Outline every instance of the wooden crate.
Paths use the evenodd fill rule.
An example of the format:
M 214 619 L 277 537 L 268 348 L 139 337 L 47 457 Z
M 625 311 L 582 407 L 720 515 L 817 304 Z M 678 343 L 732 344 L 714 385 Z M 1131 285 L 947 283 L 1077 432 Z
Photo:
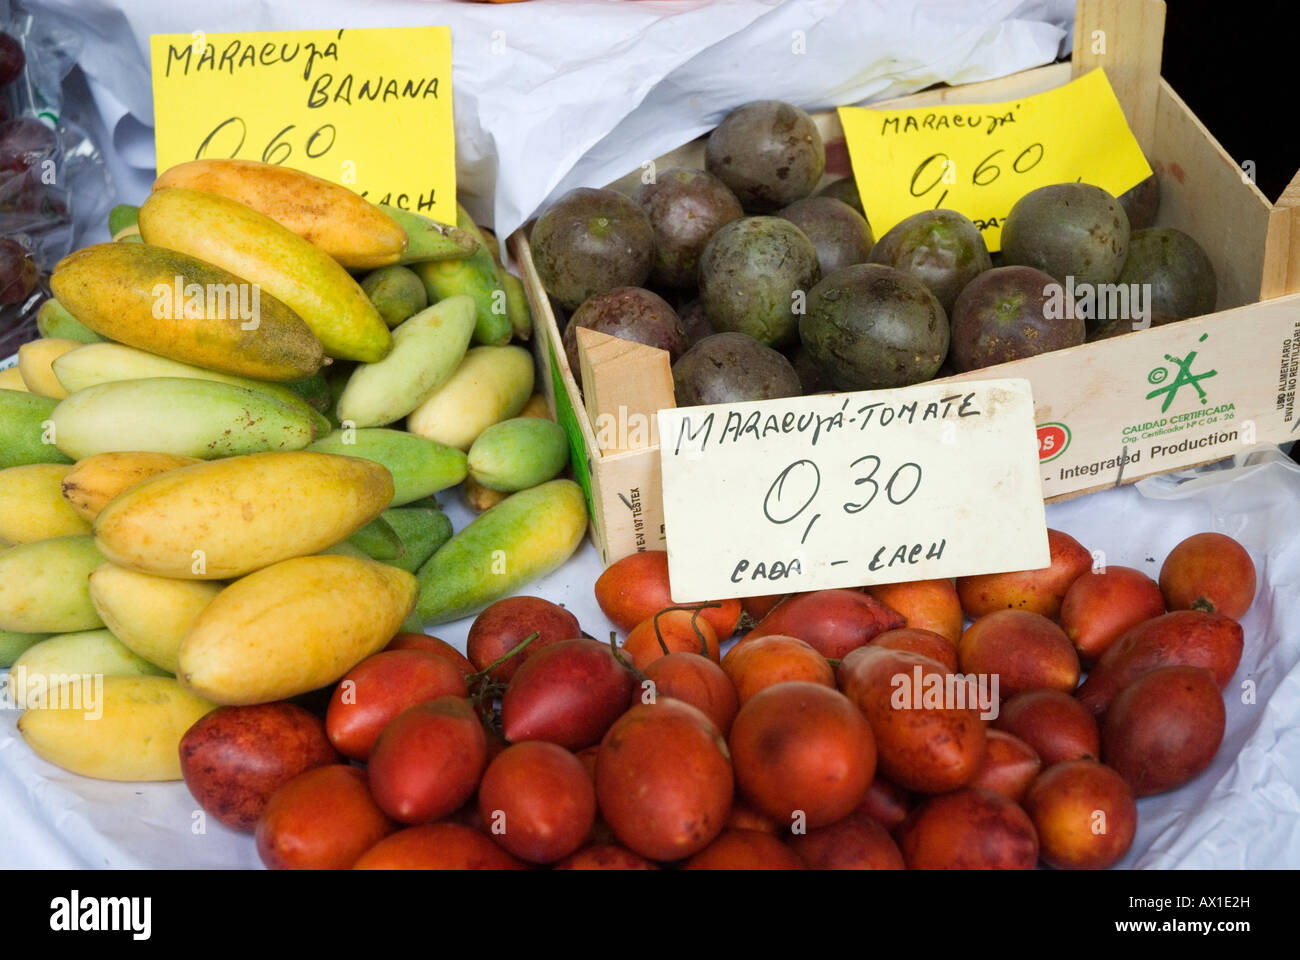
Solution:
M 1194 236 L 1210 256 L 1218 278 L 1218 301 L 1213 314 L 950 378 L 1024 377 L 1033 384 L 1045 499 L 1056 500 L 1227 457 L 1253 444 L 1293 440 L 1296 375 L 1300 362 L 1300 220 L 1300 175 L 1276 204 L 1270 203 L 1159 74 L 1165 5 L 1157 0 L 1079 0 L 1072 60 L 981 83 L 930 90 L 874 106 L 900 108 L 949 103 L 997 102 L 1053 88 L 1096 66 L 1105 68 L 1131 126 L 1162 182 L 1158 226 L 1174 227 Z M 524 276 L 536 323 L 535 343 L 549 400 L 573 447 L 575 469 L 587 492 L 592 512 L 592 536 L 606 564 L 637 550 L 665 548 L 657 435 L 633 427 L 674 402 L 667 352 L 585 331 L 580 343 L 586 396 L 577 386 L 560 343 L 561 332 L 533 266 L 525 227 L 508 241 Z M 814 116 L 827 146 L 829 176 L 849 173 L 842 131 L 834 111 Z M 657 167 L 704 166 L 702 138 L 656 159 Z M 639 185 L 640 168 L 610 186 L 630 193 Z M 1105 33 L 1107 54 L 1091 53 L 1095 30 Z

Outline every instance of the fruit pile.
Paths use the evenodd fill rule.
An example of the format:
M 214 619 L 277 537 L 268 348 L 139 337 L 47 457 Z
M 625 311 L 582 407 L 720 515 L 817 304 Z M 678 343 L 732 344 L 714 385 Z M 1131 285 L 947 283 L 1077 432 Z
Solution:
M 1135 834 L 1138 798 L 1181 786 L 1210 764 L 1225 731 L 1223 696 L 1243 652 L 1241 617 L 1254 599 L 1255 570 L 1244 548 L 1220 533 L 1197 534 L 1174 547 L 1156 581 L 1127 567 L 1095 568 L 1092 555 L 1073 538 L 1051 530 L 1051 566 L 1040 570 L 678 606 L 670 601 L 665 553 L 639 552 L 611 565 L 594 584 L 597 603 L 626 639 L 604 643 L 585 635 L 571 612 L 539 597 L 517 596 L 499 600 L 474 619 L 465 654 L 429 635 L 401 633 L 335 685 L 321 716 L 290 702 L 221 707 L 198 720 L 180 742 L 180 761 L 186 782 L 203 810 L 232 827 L 255 832 L 259 856 L 272 868 L 443 869 L 658 869 L 828 869 L 1110 867 L 1125 855 Z M 744 620 L 750 628 L 723 656 L 720 651 Z
M 1156 582 L 1132 568 L 1101 568 L 1075 539 L 1050 532 L 1052 565 L 1042 570 L 679 606 L 671 603 L 665 553 L 637 553 L 610 566 L 595 583 L 596 603 L 625 639 L 595 640 L 565 608 L 518 591 L 571 556 L 587 530 L 583 493 L 563 474 L 570 444 L 535 392 L 528 306 L 490 236 L 461 211 L 455 227 L 384 206 L 295 170 L 240 161 L 198 161 L 165 171 L 144 204 L 112 211 L 112 241 L 72 253 L 55 268 L 36 339 L 0 377 L 0 663 L 24 740 L 38 756 L 80 775 L 123 781 L 183 779 L 208 816 L 255 835 L 260 857 L 272 868 L 659 868 L 1109 867 L 1134 838 L 1138 797 L 1179 787 L 1208 766 L 1224 735 L 1223 691 L 1239 664 L 1256 575 L 1248 554 L 1229 537 L 1203 533 L 1175 547 Z M 635 203 L 609 191 L 576 191 L 536 223 L 537 267 L 577 325 L 675 338 L 683 323 L 663 298 L 628 283 L 700 284 L 702 340 L 676 361 L 678 399 L 737 400 L 748 377 L 800 388 L 781 347 L 799 330 L 814 367 L 831 376 L 805 327 L 827 283 L 862 269 L 948 327 L 935 279 L 899 252 L 965 235 L 956 220 L 872 246 L 866 221 L 837 198 L 806 196 L 822 176 L 821 146 L 806 117 L 781 104 L 738 110 L 710 140 L 710 170 L 663 173 Z M 456 532 L 435 497 L 454 487 L 482 515 Z M 417 631 L 476 614 L 464 652 Z M 834 346 L 834 357 L 888 356 L 887 344 Z M 807 285 L 809 309 L 794 322 L 782 312 Z M 972 286 L 1000 272 L 993 267 L 964 282 L 953 317 Z M 773 139 L 776 125 L 813 134 Z M 860 263 L 884 249 L 891 263 Z
M 399 631 L 467 616 L 560 565 L 577 548 L 586 530 L 586 507 L 578 485 L 560 476 L 569 463 L 569 442 L 534 391 L 533 357 L 511 339 L 531 333 L 519 282 L 498 263 L 494 241 L 463 214 L 456 228 L 371 203 L 344 188 L 286 168 L 240 161 L 199 161 L 166 171 L 143 206 L 113 211 L 114 241 L 78 250 L 57 264 L 41 315 L 43 338 L 21 346 L 17 366 L 0 375 L 0 667 L 10 667 L 5 693 L 20 707 L 22 735 L 39 755 L 78 774 L 120 780 L 178 779 L 180 735 L 215 705 L 272 703 L 332 684 Z M 483 514 L 456 533 L 434 497 L 459 485 Z
M 1177 230 L 1152 227 L 1159 203 L 1159 181 L 1153 174 L 1119 198 L 1084 182 L 1049 185 L 1028 193 L 1011 208 L 1002 229 L 1002 250 L 991 256 L 978 226 L 956 210 L 936 209 L 909 216 L 875 241 L 854 179 L 834 180 L 812 195 L 825 173 L 825 148 L 814 120 L 794 105 L 763 100 L 734 109 L 706 140 L 705 169 L 676 168 L 649 173 L 633 199 L 613 190 L 575 189 L 540 215 L 530 235 L 536 269 L 564 327 L 563 340 L 572 373 L 580 379 L 575 330 L 587 328 L 668 351 L 678 406 L 778 398 L 825 391 L 893 388 L 1006 362 L 1211 312 L 1218 291 L 1211 261 L 1194 239 Z

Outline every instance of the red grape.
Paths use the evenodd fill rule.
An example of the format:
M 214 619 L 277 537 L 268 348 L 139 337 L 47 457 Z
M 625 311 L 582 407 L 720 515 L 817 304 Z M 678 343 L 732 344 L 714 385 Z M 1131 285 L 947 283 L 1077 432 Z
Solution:
M 0 171 L 23 172 L 38 165 L 44 159 L 53 156 L 57 148 L 56 132 L 34 117 L 20 117 L 0 124 Z
M 36 284 L 38 271 L 36 264 L 21 245 L 9 238 L 0 238 L 0 303 L 9 304 L 19 303 L 29 295 Z
M 22 48 L 14 37 L 6 33 L 0 33 L 0 86 L 7 85 L 19 76 L 25 65 L 25 58 Z

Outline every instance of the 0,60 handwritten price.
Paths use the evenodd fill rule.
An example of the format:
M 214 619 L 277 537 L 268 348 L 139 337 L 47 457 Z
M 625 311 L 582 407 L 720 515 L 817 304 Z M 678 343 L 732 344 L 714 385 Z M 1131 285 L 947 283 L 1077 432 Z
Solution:
M 324 156 L 334 145 L 338 131 L 333 124 L 327 122 L 305 137 L 301 132 L 293 133 L 299 126 L 295 124 L 288 124 L 270 137 L 260 155 L 261 162 L 281 166 L 294 155 L 294 145 L 298 144 L 305 156 L 313 160 Z M 193 158 L 197 160 L 213 157 L 227 159 L 238 159 L 248 139 L 248 125 L 241 117 L 233 116 L 218 123 L 201 142 Z
M 441 222 L 454 223 L 457 216 L 451 37 L 449 26 L 319 29 L 202 34 L 153 34 L 150 43 L 155 111 L 155 144 L 159 171 L 187 162 L 237 160 L 292 168 L 349 188 L 371 200 L 421 212 Z
M 946 103 L 896 109 L 841 107 L 839 113 L 853 170 L 871 172 L 859 185 L 863 200 L 872 211 L 872 226 L 880 232 L 930 208 L 955 210 L 975 223 L 990 253 L 1000 250 L 1002 226 L 1016 202 L 1033 190 L 1051 184 L 1082 181 L 1120 195 L 1151 173 L 1103 70 L 1096 69 L 1062 86 L 1002 103 L 975 106 Z
M 945 152 L 935 152 L 923 159 L 912 173 L 909 184 L 909 193 L 914 197 L 921 198 L 941 185 L 952 185 L 956 183 L 956 165 Z M 970 179 L 973 186 L 982 187 L 991 185 L 1001 176 L 1002 168 L 995 160 L 999 155 L 1009 153 L 1005 148 L 998 148 L 975 165 Z M 1010 169 L 1016 174 L 1024 174 L 1034 169 L 1043 159 L 1044 149 L 1043 144 L 1035 142 L 1021 150 L 1011 162 Z M 940 208 L 950 192 L 944 188 L 935 203 L 935 209 Z

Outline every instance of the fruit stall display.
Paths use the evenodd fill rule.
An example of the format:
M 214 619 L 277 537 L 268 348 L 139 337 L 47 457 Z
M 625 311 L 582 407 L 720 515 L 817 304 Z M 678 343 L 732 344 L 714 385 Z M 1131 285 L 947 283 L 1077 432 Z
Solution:
M 490 237 L 465 218 L 455 227 L 390 214 L 307 174 L 258 164 L 214 160 L 167 171 L 141 207 L 114 211 L 115 240 L 73 253 L 55 268 L 42 337 L 19 350 L 18 383 L 2 392 L 0 624 L 22 739 L 41 758 L 80 776 L 126 781 L 183 779 L 207 816 L 253 835 L 261 861 L 272 867 L 838 868 L 1111 866 L 1126 854 L 1137 823 L 1136 798 L 1177 788 L 1209 765 L 1224 734 L 1223 692 L 1243 655 L 1242 617 L 1255 595 L 1255 566 L 1235 540 L 1208 532 L 1177 545 L 1155 580 L 1130 567 L 1104 567 L 1072 536 L 1051 531 L 1052 565 L 1042 570 L 678 606 L 670 599 L 665 552 L 637 552 L 610 566 L 591 587 L 601 612 L 622 635 L 591 636 L 564 606 L 520 591 L 571 555 L 587 529 L 581 491 L 566 478 L 566 439 L 532 397 L 532 359 L 513 337 L 529 332 L 525 314 L 514 324 Z M 455 533 L 435 497 L 471 482 L 464 498 L 485 512 Z M 421 632 L 474 614 L 463 651 Z M 258 284 L 257 330 L 241 329 L 236 292 Z M 225 320 L 185 298 L 232 290 Z M 95 716 L 79 698 L 82 676 L 103 683 Z M 897 703 L 898 678 L 915 679 L 914 703 Z
M 994 255 L 971 220 L 945 208 L 919 214 L 876 236 L 854 178 L 827 176 L 827 120 L 777 100 L 743 104 L 647 184 L 570 191 L 509 242 L 517 277 L 494 236 L 459 207 L 455 224 L 435 222 L 292 168 L 242 160 L 196 160 L 160 172 L 146 200 L 111 211 L 108 241 L 73 251 L 54 266 L 32 339 L 0 373 L 0 664 L 23 758 L 52 782 L 184 783 L 197 836 L 212 830 L 272 869 L 1102 869 L 1125 862 L 1151 806 L 1235 754 L 1234 699 L 1266 671 L 1259 611 L 1271 584 L 1240 539 L 1207 530 L 1172 540 L 1112 543 L 1049 529 L 1050 565 L 1040 569 L 682 604 L 671 599 L 666 551 L 615 540 L 605 496 L 658 456 L 654 443 L 596 442 L 592 426 L 614 396 L 638 410 L 903 386 L 1099 345 L 1130 330 L 1046 315 L 1043 287 L 1072 278 L 1150 285 L 1154 325 L 1174 328 L 1241 298 L 1242 263 L 1223 261 L 1216 240 L 1160 222 L 1160 175 L 1117 197 L 1081 182 L 1030 191 L 1013 207 Z M 569 563 L 591 532 L 601 564 Z M 657 479 L 635 480 L 653 525 Z

